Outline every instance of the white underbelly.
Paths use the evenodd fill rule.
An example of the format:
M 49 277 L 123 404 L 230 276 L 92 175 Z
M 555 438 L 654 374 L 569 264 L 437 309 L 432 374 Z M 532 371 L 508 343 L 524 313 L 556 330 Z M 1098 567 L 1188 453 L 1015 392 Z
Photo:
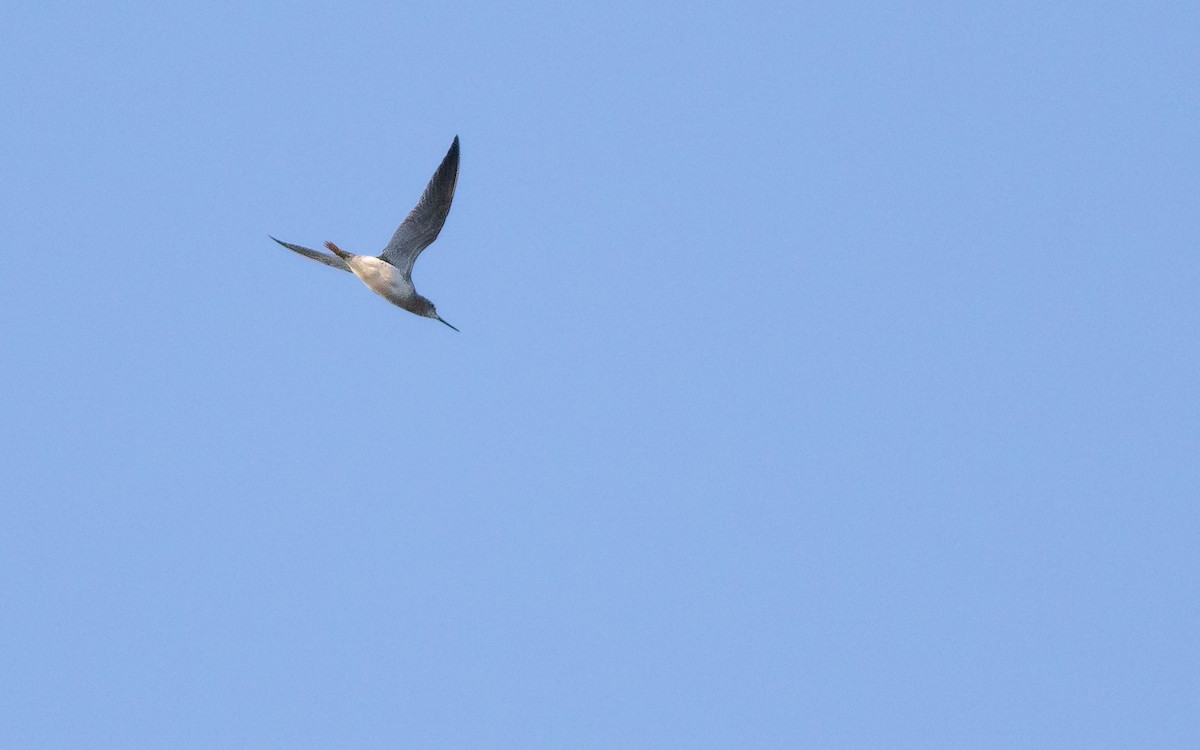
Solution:
M 348 264 L 352 270 L 366 286 L 376 293 L 397 304 L 415 293 L 413 286 L 398 269 L 376 258 L 368 256 L 359 256 L 352 259 Z

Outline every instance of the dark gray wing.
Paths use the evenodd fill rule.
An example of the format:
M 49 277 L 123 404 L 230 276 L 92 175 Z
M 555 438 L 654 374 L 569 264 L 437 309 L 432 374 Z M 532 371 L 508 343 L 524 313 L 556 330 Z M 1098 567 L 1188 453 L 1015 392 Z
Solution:
M 459 162 L 459 140 L 456 135 L 451 146 L 429 182 L 416 205 L 395 232 L 389 243 L 379 257 L 402 271 L 406 275 L 410 274 L 416 259 L 423 250 L 436 239 L 448 215 L 456 186 Z
M 285 242 L 270 236 L 269 237 L 281 245 L 297 253 L 329 266 L 350 272 L 348 265 L 340 258 L 334 255 Z

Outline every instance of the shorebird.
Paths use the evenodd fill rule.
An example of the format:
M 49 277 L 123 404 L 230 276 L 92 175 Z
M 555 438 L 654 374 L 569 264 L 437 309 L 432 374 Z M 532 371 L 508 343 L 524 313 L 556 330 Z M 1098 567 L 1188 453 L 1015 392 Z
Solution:
M 455 330 L 459 330 L 439 316 L 433 303 L 416 291 L 411 279 L 412 268 L 419 254 L 436 239 L 449 212 L 456 185 L 459 160 L 459 140 L 456 135 L 449 150 L 430 180 L 416 205 L 396 230 L 388 244 L 379 256 L 360 255 L 344 251 L 332 242 L 324 242 L 333 255 L 269 237 L 292 251 L 329 266 L 352 272 L 370 289 L 394 304 L 417 315 L 436 319 Z

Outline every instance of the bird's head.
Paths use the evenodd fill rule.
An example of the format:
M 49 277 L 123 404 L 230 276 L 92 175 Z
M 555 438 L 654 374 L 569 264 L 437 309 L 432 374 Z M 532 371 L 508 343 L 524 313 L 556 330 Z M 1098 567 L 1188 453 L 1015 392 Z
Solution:
M 460 330 L 440 317 L 437 312 L 434 303 L 420 295 L 416 295 L 407 307 L 410 311 L 419 315 L 438 320 L 456 331 Z

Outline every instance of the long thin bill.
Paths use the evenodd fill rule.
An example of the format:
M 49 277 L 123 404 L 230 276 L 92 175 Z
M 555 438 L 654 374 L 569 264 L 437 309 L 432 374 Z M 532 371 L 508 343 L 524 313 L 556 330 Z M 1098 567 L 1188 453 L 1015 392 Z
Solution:
M 454 330 L 458 332 L 461 332 L 456 327 L 450 324 L 439 316 L 437 316 L 437 319 L 441 322 L 450 327 Z

